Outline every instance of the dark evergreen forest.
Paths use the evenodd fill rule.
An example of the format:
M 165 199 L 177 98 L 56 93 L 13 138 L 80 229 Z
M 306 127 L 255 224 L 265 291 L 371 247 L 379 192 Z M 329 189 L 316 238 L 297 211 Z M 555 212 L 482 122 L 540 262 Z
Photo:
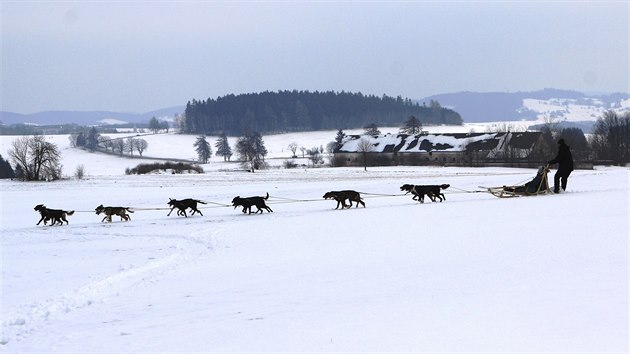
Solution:
M 412 115 L 424 124 L 462 124 L 462 119 L 457 112 L 441 107 L 437 101 L 431 101 L 429 105 L 416 103 L 400 97 L 395 98 L 384 95 L 380 97 L 358 93 L 336 92 L 331 91 L 323 92 L 294 91 L 267 92 L 224 96 L 216 99 L 193 100 L 187 104 L 184 116 L 180 123 L 184 133 L 197 134 L 218 135 L 222 133 L 233 136 L 239 136 L 249 132 L 274 133 L 320 130 L 347 129 L 362 128 L 369 124 L 374 123 L 380 126 L 400 126 Z

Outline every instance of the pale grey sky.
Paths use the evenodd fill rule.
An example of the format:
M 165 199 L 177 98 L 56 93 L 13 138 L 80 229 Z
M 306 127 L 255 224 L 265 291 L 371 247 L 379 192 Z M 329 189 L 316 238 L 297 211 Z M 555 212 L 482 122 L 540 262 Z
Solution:
M 183 104 L 192 99 L 216 98 L 221 95 L 280 90 L 341 90 L 371 94 L 420 98 L 435 94 L 461 91 L 500 92 L 528 91 L 549 88 L 569 89 L 587 92 L 629 92 L 629 1 L 226 1 L 24 1 L 0 0 L 2 16 L 1 81 L 1 110 L 22 113 L 32 113 L 47 110 L 104 110 L 142 112 Z

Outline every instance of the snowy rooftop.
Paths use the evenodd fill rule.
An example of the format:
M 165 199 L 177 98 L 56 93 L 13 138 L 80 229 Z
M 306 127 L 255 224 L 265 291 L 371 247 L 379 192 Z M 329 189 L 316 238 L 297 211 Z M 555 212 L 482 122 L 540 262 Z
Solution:
M 368 135 L 354 135 L 346 137 L 342 145 L 335 152 L 356 152 L 360 151 L 359 145 L 362 140 L 370 142 L 372 145 L 371 152 L 378 152 L 382 153 L 395 152 L 414 152 L 443 151 L 457 152 L 469 149 L 478 150 L 490 150 L 495 148 L 508 136 L 510 145 L 517 148 L 526 149 L 531 148 L 537 140 L 541 133 L 539 132 L 531 132 L 509 133 L 502 132 L 500 133 L 464 133 L 442 134 L 415 135 L 395 134 L 388 134 L 372 136 Z

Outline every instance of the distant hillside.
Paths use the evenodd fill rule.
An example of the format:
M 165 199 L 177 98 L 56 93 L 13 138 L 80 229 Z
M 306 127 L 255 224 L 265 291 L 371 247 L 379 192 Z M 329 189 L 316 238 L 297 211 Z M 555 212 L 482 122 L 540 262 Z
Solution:
M 418 102 L 428 102 L 435 99 L 443 106 L 451 108 L 457 111 L 466 123 L 481 122 L 509 121 L 524 120 L 540 120 L 551 119 L 573 123 L 595 121 L 604 111 L 612 109 L 621 112 L 630 111 L 630 95 L 619 93 L 604 95 L 588 95 L 574 91 L 551 89 L 539 90 L 541 91 L 508 93 L 494 92 L 485 93 L 471 92 L 463 92 L 442 94 L 426 97 Z
M 267 92 L 237 95 L 229 95 L 213 99 L 189 102 L 185 111 L 184 132 L 198 134 L 215 134 L 240 135 L 248 131 L 253 132 L 272 133 L 320 130 L 361 128 L 373 123 L 379 126 L 400 126 L 412 115 L 424 124 L 463 124 L 460 115 L 453 110 L 444 108 L 436 101 L 431 101 L 428 106 L 416 103 L 409 98 L 367 95 L 359 93 L 337 92 L 330 91 L 324 92 L 294 91 Z
M 182 114 L 186 106 L 176 106 L 143 113 L 131 113 L 104 111 L 47 111 L 30 114 L 21 114 L 17 113 L 0 111 L 0 121 L 4 124 L 8 125 L 13 124 L 32 124 L 43 125 L 68 124 L 72 123 L 86 126 L 116 124 L 133 123 L 147 123 L 153 117 L 164 119 L 171 119 L 176 114 Z
M 419 104 L 420 109 L 417 113 L 429 107 L 432 100 L 439 103 L 442 108 L 449 108 L 466 123 L 518 121 L 522 120 L 539 121 L 552 120 L 560 122 L 565 126 L 578 126 L 586 132 L 603 112 L 611 109 L 621 113 L 630 112 L 630 95 L 626 93 L 606 94 L 585 94 L 580 92 L 554 89 L 546 89 L 541 91 L 507 93 L 503 92 L 460 92 L 435 95 L 412 101 Z M 397 126 L 411 111 L 402 110 L 395 113 L 374 109 L 374 104 L 385 97 L 364 96 L 360 94 L 348 94 L 350 98 L 365 102 L 362 106 L 351 100 L 345 102 L 337 101 L 337 105 L 326 106 L 308 99 L 301 100 L 299 105 L 294 101 L 292 107 L 275 108 L 275 103 L 260 106 L 255 100 L 269 93 L 245 95 L 230 95 L 210 101 L 214 107 L 221 106 L 226 109 L 219 116 L 236 115 L 250 119 L 253 112 L 257 117 L 266 109 L 275 119 L 278 124 L 284 124 L 281 120 L 288 120 L 287 114 L 295 116 L 306 114 L 315 118 L 311 123 L 313 129 L 362 127 L 372 122 L 382 126 L 389 125 Z M 16 124 L 35 124 L 39 125 L 74 124 L 90 126 L 132 123 L 147 123 L 153 117 L 171 121 L 176 114 L 183 114 L 186 109 L 184 105 L 160 109 L 144 113 L 130 113 L 106 111 L 50 111 L 27 114 L 0 111 L 0 122 L 7 125 Z M 386 102 L 401 103 L 409 106 L 408 99 L 396 98 L 388 98 Z M 303 129 L 294 125 L 305 123 L 289 122 L 287 131 Z M 246 99 L 251 106 L 243 112 L 243 106 L 237 101 Z M 209 101 L 192 101 L 199 107 L 207 105 Z M 209 120 L 209 126 L 202 128 L 221 129 Z M 270 124 L 271 129 L 283 130 L 275 126 L 271 120 L 263 124 Z M 276 114 L 282 110 L 285 116 Z M 331 93 L 319 93 L 326 96 Z

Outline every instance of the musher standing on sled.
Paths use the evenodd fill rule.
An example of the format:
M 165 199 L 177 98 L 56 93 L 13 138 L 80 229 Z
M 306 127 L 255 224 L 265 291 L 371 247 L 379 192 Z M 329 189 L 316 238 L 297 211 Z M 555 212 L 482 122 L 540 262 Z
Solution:
M 574 168 L 573 160 L 570 148 L 565 142 L 564 139 L 558 139 L 558 152 L 556 157 L 548 162 L 549 166 L 553 164 L 558 163 L 558 167 L 557 171 L 554 176 L 554 193 L 559 193 L 561 186 L 563 191 L 566 190 L 567 181 L 569 176 Z

